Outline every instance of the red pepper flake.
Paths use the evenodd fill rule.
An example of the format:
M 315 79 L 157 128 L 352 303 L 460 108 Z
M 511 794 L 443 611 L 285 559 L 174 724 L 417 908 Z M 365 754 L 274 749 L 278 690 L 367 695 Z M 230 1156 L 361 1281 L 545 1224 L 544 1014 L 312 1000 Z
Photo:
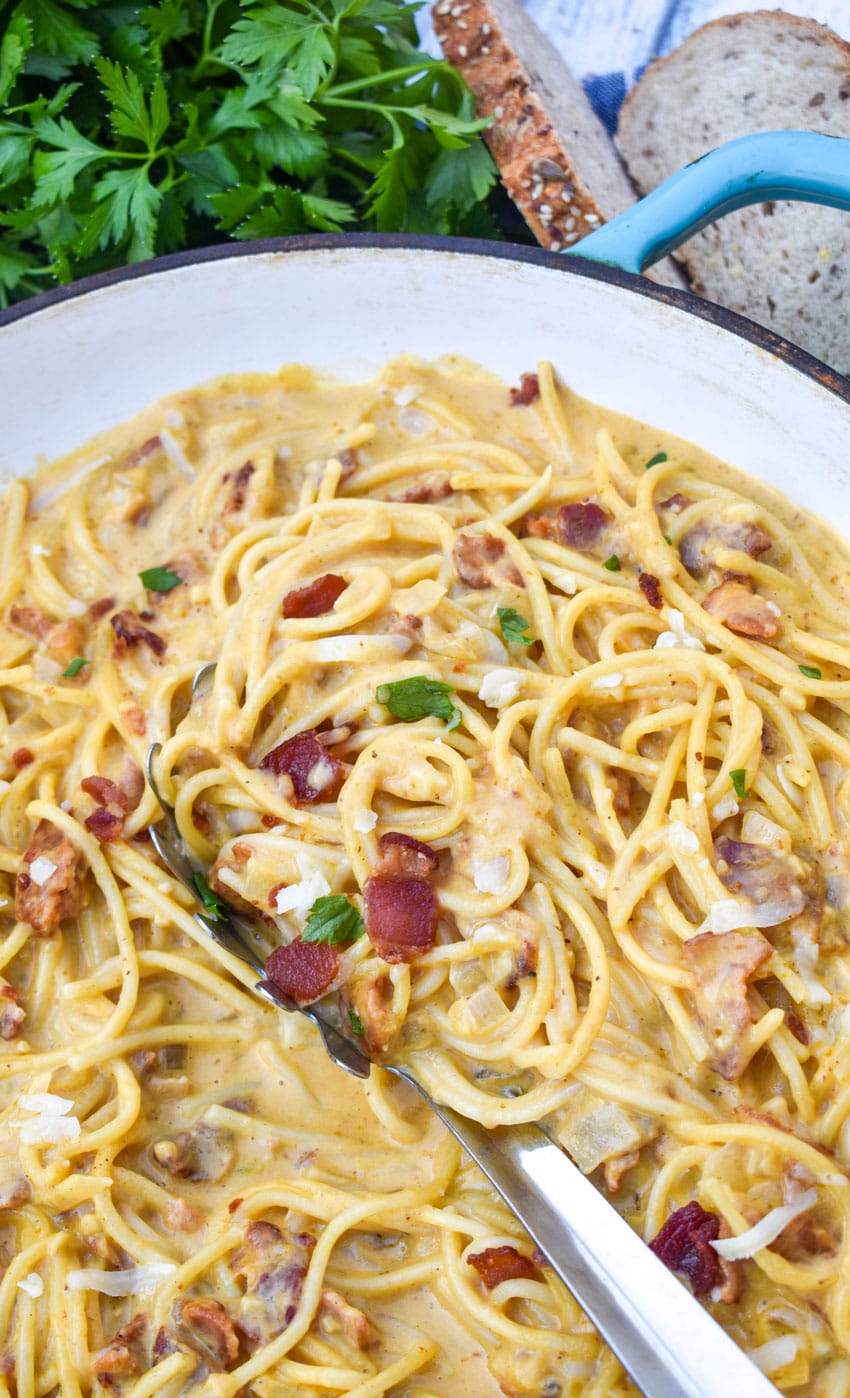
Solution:
M 519 388 L 510 388 L 510 398 L 511 406 L 528 406 L 540 396 L 539 378 L 537 373 L 522 373 Z
M 26 747 L 20 747 L 13 752 L 11 762 L 19 769 L 26 767 L 35 761 L 34 755 L 30 749 Z

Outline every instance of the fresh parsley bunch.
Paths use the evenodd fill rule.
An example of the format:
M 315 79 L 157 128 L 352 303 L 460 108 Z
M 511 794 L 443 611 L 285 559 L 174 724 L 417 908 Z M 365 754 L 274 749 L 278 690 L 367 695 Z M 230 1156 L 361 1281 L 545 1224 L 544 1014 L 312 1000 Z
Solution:
M 398 0 L 165 0 L 149 5 L 95 0 L 0 0 L 0 305 L 89 272 L 231 237 L 245 239 L 319 230 L 368 229 L 496 233 L 483 204 L 496 176 L 467 87 L 452 67 L 416 50 L 415 5 Z

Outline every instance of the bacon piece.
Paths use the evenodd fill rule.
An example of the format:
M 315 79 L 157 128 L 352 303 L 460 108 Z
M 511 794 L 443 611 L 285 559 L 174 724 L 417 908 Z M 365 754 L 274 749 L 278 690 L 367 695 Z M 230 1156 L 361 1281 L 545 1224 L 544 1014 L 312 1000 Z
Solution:
M 449 478 L 432 479 L 410 487 L 404 491 L 390 498 L 395 501 L 403 503 L 428 503 L 443 499 L 454 493 Z
M 241 511 L 244 507 L 251 478 L 255 471 L 253 463 L 249 459 L 235 472 L 227 472 L 222 479 L 223 484 L 231 483 L 229 493 L 222 512 L 224 518 Z
M 147 1317 L 143 1314 L 137 1314 L 117 1331 L 109 1345 L 92 1359 L 92 1373 L 97 1382 L 104 1388 L 117 1389 L 123 1379 L 140 1374 L 146 1366 L 143 1345 L 147 1330 Z
M 377 953 L 387 962 L 412 962 L 433 946 L 436 930 L 438 909 L 435 894 L 424 878 L 391 878 L 374 874 L 366 882 L 364 890 L 365 920 L 366 929 Z
M 342 998 L 343 1014 L 354 1012 L 363 1027 L 363 1033 L 357 1037 L 367 1056 L 372 1057 L 383 1055 L 400 1031 L 403 1023 L 403 1014 L 394 1008 L 393 985 L 388 975 L 382 972 L 371 975 L 361 975 L 345 985 Z
M 250 1223 L 246 1229 L 243 1243 L 231 1258 L 230 1265 L 235 1279 L 245 1281 L 245 1295 L 239 1321 L 240 1326 L 251 1339 L 264 1342 L 278 1334 L 290 1324 L 296 1313 L 315 1240 L 311 1234 L 284 1232 L 267 1220 L 257 1220 Z
M 1 985 L 0 990 L 0 1039 L 10 1041 L 17 1037 L 20 1032 L 26 1017 L 26 1012 L 23 1006 L 21 993 L 10 985 Z
M 291 996 L 300 1003 L 307 1003 L 323 995 L 336 977 L 339 966 L 339 954 L 336 947 L 326 942 L 304 942 L 299 938 L 288 944 L 277 948 L 270 954 L 265 964 L 265 975 L 286 994 Z
M 522 373 L 519 388 L 514 387 L 510 388 L 510 400 L 511 406 L 527 406 L 540 397 L 539 377 L 537 373 Z
M 123 658 L 129 649 L 144 643 L 158 657 L 162 657 L 166 650 L 166 643 L 160 636 L 143 625 L 139 617 L 132 610 L 122 610 L 111 616 L 110 622 L 117 636 L 113 648 L 113 657 L 117 659 Z
M 649 1247 L 670 1270 L 683 1273 L 689 1280 L 695 1295 L 703 1295 L 712 1290 L 720 1281 L 721 1271 L 718 1255 L 710 1244 L 719 1237 L 720 1223 L 717 1215 L 703 1209 L 696 1200 L 691 1202 L 670 1215 Z
M 100 619 L 116 606 L 115 597 L 107 596 L 92 603 L 89 607 L 89 614 L 92 619 L 96 621 Z
M 539 1272 L 533 1260 L 510 1245 L 485 1248 L 482 1252 L 469 1255 L 467 1261 L 478 1273 L 487 1289 L 491 1290 L 496 1286 L 507 1280 L 527 1279 L 532 1280 L 539 1280 Z
M 429 845 L 401 832 L 390 831 L 382 835 L 378 841 L 379 861 L 375 869 L 375 874 L 389 878 L 426 878 L 438 868 L 438 855 Z
M 744 522 L 729 523 L 706 520 L 697 524 L 682 537 L 679 544 L 680 556 L 687 571 L 695 578 L 704 578 L 713 565 L 715 555 L 720 549 L 737 550 L 747 553 L 751 558 L 757 558 L 772 546 L 773 540 L 760 526 Z
M 726 888 L 758 905 L 768 902 L 780 904 L 787 908 L 787 918 L 801 914 L 807 904 L 806 896 L 797 879 L 791 858 L 783 853 L 764 846 L 737 841 L 729 837 L 721 837 L 714 843 L 718 860 L 717 873 Z
M 314 730 L 306 730 L 283 742 L 264 756 L 260 763 L 262 769 L 288 776 L 292 784 L 294 805 L 302 805 L 335 800 L 345 779 L 346 771 L 345 766 L 328 752 Z
M 47 616 L 37 608 L 29 606 L 20 606 L 16 604 L 10 608 L 9 621 L 11 625 L 38 640 L 46 640 L 53 624 Z
M 82 790 L 100 804 L 85 820 L 86 828 L 102 843 L 119 839 L 123 832 L 126 815 L 137 805 L 141 795 L 136 774 L 141 778 L 141 773 L 135 763 L 128 763 L 123 775 L 126 785 L 118 785 L 110 779 L 95 775 L 83 779 L 80 784 Z
M 132 469 L 140 465 L 151 456 L 161 450 L 162 446 L 160 435 L 154 435 L 147 439 L 127 456 L 124 462 L 124 469 Z
M 364 1350 L 376 1343 L 378 1336 L 365 1314 L 347 1301 L 338 1291 L 325 1287 L 321 1292 L 320 1305 L 320 1328 L 327 1333 L 342 1332 L 348 1340 L 358 1348 Z
M 654 609 L 660 610 L 663 605 L 663 597 L 659 580 L 655 575 L 641 571 L 638 577 L 638 584 L 645 598 Z
M 81 856 L 67 836 L 48 820 L 40 820 L 35 828 L 31 841 L 23 857 L 24 865 L 30 865 L 42 855 L 56 867 L 42 885 L 35 882 L 26 868 L 17 876 L 15 898 L 15 915 L 18 920 L 29 924 L 37 937 L 49 937 L 65 918 L 76 916 L 82 908 L 84 862 Z
M 482 589 L 510 584 L 523 586 L 522 576 L 507 554 L 504 540 L 487 534 L 472 535 L 458 534 L 453 550 L 453 562 L 461 581 L 471 588 Z
M 175 1331 L 178 1340 L 200 1355 L 210 1369 L 217 1372 L 228 1370 L 236 1361 L 239 1351 L 239 1341 L 230 1314 L 220 1302 L 212 1298 L 186 1298 L 175 1306 Z
M 31 764 L 35 761 L 35 757 L 31 750 L 27 747 L 20 747 L 12 753 L 11 760 L 14 766 L 19 770 Z
M 710 1065 L 727 1080 L 737 1080 L 747 1065 L 751 1053 L 742 1042 L 744 1034 L 753 1021 L 747 997 L 747 981 L 772 955 L 772 946 L 761 936 L 736 931 L 725 933 L 704 933 L 690 939 L 683 944 L 684 962 L 694 975 L 693 997 L 698 1020 L 705 1030 L 711 1051 Z
M 753 592 L 752 587 L 746 582 L 735 579 L 728 579 L 709 591 L 702 601 L 703 608 L 734 633 L 756 639 L 769 640 L 776 636 L 779 629 L 780 619 L 765 600 Z
M 600 538 L 613 519 L 603 508 L 593 501 L 584 501 L 562 505 L 554 516 L 546 513 L 525 515 L 522 528 L 523 534 L 546 539 L 581 552 L 592 553 Z
M 323 615 L 330 611 L 339 597 L 348 585 L 347 580 L 330 572 L 318 578 L 305 586 L 291 591 L 285 596 L 282 609 L 284 618 L 310 618 Z
M 676 492 L 664 501 L 659 502 L 658 507 L 661 510 L 667 511 L 678 514 L 694 503 L 693 499 L 680 492 Z
M 218 1182 L 226 1176 L 234 1163 L 236 1155 L 231 1134 L 226 1130 L 201 1122 L 190 1130 L 181 1132 L 171 1138 L 164 1138 L 153 1143 L 151 1147 L 151 1154 L 156 1164 L 173 1178 L 184 1179 L 194 1182 L 207 1181 Z

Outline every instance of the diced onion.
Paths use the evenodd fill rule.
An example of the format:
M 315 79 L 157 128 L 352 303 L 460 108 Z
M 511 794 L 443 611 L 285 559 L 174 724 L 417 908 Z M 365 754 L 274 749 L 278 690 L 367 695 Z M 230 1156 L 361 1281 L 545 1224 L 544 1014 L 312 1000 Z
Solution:
M 510 866 L 509 859 L 505 856 L 497 856 L 489 860 L 480 862 L 476 861 L 474 865 L 473 878 L 476 889 L 486 893 L 497 894 L 503 890 L 508 877 Z
M 764 1374 L 772 1374 L 789 1364 L 795 1359 L 799 1349 L 799 1342 L 797 1338 L 791 1335 L 783 1335 L 775 1338 L 750 1351 L 748 1356 Z
M 757 905 L 744 898 L 719 899 L 711 905 L 705 919 L 697 931 L 701 932 L 724 933 L 751 927 L 764 928 L 775 926 L 800 913 L 799 899 L 793 902 L 778 900 L 769 900 Z
M 17 1287 L 27 1295 L 34 1299 L 39 1298 L 44 1292 L 44 1285 L 43 1280 L 37 1272 L 32 1272 L 17 1282 Z
M 176 1271 L 176 1264 L 163 1262 L 146 1264 L 122 1270 L 109 1270 L 94 1268 L 85 1268 L 68 1271 L 66 1282 L 69 1291 L 93 1291 L 113 1297 L 124 1297 L 139 1294 L 153 1290 Z
M 796 1202 L 778 1206 L 770 1211 L 750 1229 L 735 1237 L 712 1241 L 711 1245 L 720 1256 L 729 1261 L 751 1258 L 758 1252 L 770 1245 L 792 1221 L 810 1209 L 817 1201 L 817 1191 L 809 1188 Z
M 500 709 L 507 706 L 515 700 L 519 694 L 522 686 L 522 680 L 513 671 L 505 669 L 495 669 L 487 674 L 481 681 L 478 692 L 478 697 L 489 707 Z
M 372 830 L 376 826 L 378 819 L 377 813 L 365 807 L 358 811 L 353 820 L 353 828 L 359 833 L 367 833 Z
M 45 1116 L 34 1117 L 20 1125 L 18 1129 L 20 1139 L 23 1144 L 37 1145 L 44 1144 L 57 1144 L 78 1139 L 80 1134 L 80 1121 L 74 1116 Z
M 693 854 L 699 851 L 699 840 L 695 832 L 688 828 L 682 821 L 677 820 L 669 823 L 666 829 L 666 834 L 670 848 L 679 853 L 686 854 Z
M 25 1111 L 41 1115 L 60 1116 L 67 1116 L 74 1106 L 74 1101 L 49 1092 L 40 1092 L 31 1094 L 22 1094 L 18 1097 L 16 1105 Z
M 190 463 L 177 439 L 166 429 L 162 429 L 159 434 L 161 444 L 171 463 L 185 476 L 189 479 L 193 479 L 196 474 L 194 467 Z

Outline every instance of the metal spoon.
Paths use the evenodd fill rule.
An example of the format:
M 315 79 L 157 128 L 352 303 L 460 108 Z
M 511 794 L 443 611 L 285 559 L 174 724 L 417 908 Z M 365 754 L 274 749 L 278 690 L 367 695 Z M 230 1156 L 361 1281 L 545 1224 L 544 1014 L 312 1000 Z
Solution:
M 602 1196 L 543 1127 L 535 1123 L 490 1130 L 435 1101 L 409 1070 L 384 1062 L 380 1066 L 409 1084 L 454 1134 L 518 1219 L 647 1398 L 777 1398 L 777 1390 Z M 193 917 L 217 944 L 245 962 L 260 977 L 253 989 L 267 1001 L 283 1011 L 302 1013 L 314 1024 L 333 1063 L 360 1078 L 368 1078 L 373 1063 L 314 1007 L 299 1004 L 265 977 L 257 928 L 249 917 L 230 909 L 214 916 L 197 909 Z M 148 827 L 154 847 L 169 870 L 203 903 L 196 877 L 202 873 L 189 859 L 172 809 L 158 789 L 152 768 L 162 747 L 152 744 L 144 761 L 147 780 L 163 811 L 168 835 L 153 825 Z M 199 687 L 209 680 L 210 666 L 195 676 Z

